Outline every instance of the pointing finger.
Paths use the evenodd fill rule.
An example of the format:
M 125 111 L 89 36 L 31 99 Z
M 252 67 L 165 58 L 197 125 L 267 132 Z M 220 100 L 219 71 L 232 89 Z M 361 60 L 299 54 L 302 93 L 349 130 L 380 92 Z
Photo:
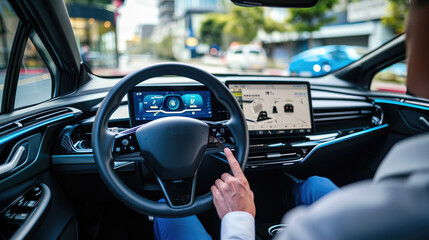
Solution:
M 228 161 L 233 174 L 236 177 L 244 177 L 244 174 L 238 162 L 229 148 L 225 148 L 224 151 L 225 154 Z

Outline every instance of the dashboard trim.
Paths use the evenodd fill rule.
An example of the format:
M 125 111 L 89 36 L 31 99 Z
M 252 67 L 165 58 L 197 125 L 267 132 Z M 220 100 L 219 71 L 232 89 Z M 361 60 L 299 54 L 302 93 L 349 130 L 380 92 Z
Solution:
M 375 99 L 373 100 L 375 103 L 390 104 L 400 106 L 408 107 L 413 108 L 420 109 L 422 110 L 429 111 L 429 107 L 422 106 L 414 104 L 402 102 L 392 100 L 382 99 Z
M 285 166 L 292 165 L 302 164 L 308 160 L 314 153 L 321 149 L 331 145 L 353 139 L 363 135 L 369 134 L 389 127 L 389 124 L 384 124 L 379 126 L 378 126 L 367 129 L 361 130 L 361 131 L 344 136 L 329 140 L 325 142 L 318 144 L 312 148 L 308 154 L 298 159 L 273 161 L 263 162 L 258 162 L 254 163 L 250 162 L 247 163 L 247 167 L 252 169 L 254 168 L 266 166 L 279 165 Z M 297 148 L 300 147 L 307 147 L 306 143 L 302 144 L 297 144 L 291 146 Z M 223 162 L 227 160 L 222 159 Z M 215 157 L 219 159 L 216 155 Z
M 389 127 L 389 124 L 384 124 L 379 126 L 370 128 L 369 129 L 365 129 L 361 131 L 337 138 L 338 139 L 331 140 L 317 145 L 299 162 L 301 163 L 305 162 L 313 153 L 319 149 L 336 143 L 343 142 L 347 140 L 355 138 L 360 136 L 363 135 L 378 131 L 385 128 Z
M 50 124 L 55 122 L 60 121 L 65 119 L 74 117 L 75 115 L 75 113 L 70 113 L 68 114 L 48 120 L 44 122 L 36 124 L 27 128 L 23 129 L 11 134 L 9 134 L 5 136 L 0 138 L 0 145 L 5 143 L 18 137 L 22 135 L 32 131 L 36 129 Z
M 315 145 L 313 149 L 304 157 L 298 159 L 279 161 L 275 161 L 263 163 L 254 163 L 248 162 L 247 165 L 248 168 L 254 168 L 258 166 L 269 165 L 292 165 L 301 164 L 308 160 L 315 152 L 330 145 L 342 142 L 364 135 L 385 129 L 389 127 L 389 124 L 385 124 L 367 129 L 365 129 L 345 136 L 339 137 L 335 139 L 331 139 L 319 144 Z M 52 155 L 52 165 L 64 165 L 87 164 L 95 164 L 94 159 L 92 154 L 81 154 L 77 155 Z M 209 155 L 227 164 L 229 164 L 227 160 L 215 154 L 211 154 Z M 122 167 L 123 162 L 115 162 L 114 169 Z M 302 144 L 297 144 L 291 146 L 293 147 L 307 147 L 306 143 Z M 218 153 L 223 157 L 222 152 Z
M 78 155 L 53 155 L 52 158 L 52 164 L 55 165 L 66 165 L 85 164 L 95 164 L 95 160 L 94 159 L 93 154 L 80 154 Z M 116 169 L 133 164 L 133 162 L 115 161 L 114 164 L 114 169 Z

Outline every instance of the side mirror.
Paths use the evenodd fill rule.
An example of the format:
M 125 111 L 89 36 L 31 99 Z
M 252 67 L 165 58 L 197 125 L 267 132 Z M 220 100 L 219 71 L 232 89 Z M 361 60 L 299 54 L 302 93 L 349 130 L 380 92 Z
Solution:
M 319 1 L 317 0 L 230 0 L 235 4 L 240 6 L 251 7 L 256 7 L 261 6 L 272 7 L 293 8 L 308 8 L 313 6 Z

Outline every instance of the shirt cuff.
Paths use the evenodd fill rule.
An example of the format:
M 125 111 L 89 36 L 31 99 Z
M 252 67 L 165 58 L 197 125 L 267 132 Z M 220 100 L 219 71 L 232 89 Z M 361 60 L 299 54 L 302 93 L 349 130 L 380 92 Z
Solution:
M 221 240 L 232 240 L 230 239 L 239 240 L 255 240 L 255 222 L 254 218 L 250 213 L 242 211 L 233 211 L 235 212 L 230 212 L 226 214 L 223 218 L 221 222 Z

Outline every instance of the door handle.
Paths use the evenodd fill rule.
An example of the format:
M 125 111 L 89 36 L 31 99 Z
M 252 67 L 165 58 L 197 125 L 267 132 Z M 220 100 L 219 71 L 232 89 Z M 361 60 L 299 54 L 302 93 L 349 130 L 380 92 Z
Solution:
M 420 116 L 418 119 L 420 123 L 425 129 L 429 129 L 429 122 L 424 116 Z
M 24 146 L 20 146 L 16 151 L 10 161 L 4 164 L 0 165 L 0 175 L 7 173 L 13 170 L 18 164 L 20 159 L 21 159 L 22 155 L 26 149 L 25 148 Z

